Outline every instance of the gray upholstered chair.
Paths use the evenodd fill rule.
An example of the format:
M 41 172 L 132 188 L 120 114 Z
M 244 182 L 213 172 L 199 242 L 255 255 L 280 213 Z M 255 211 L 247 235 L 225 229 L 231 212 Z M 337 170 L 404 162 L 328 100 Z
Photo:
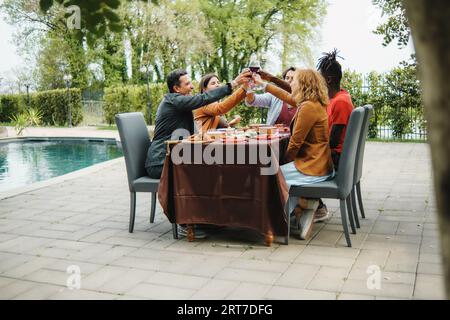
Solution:
M 324 182 L 299 186 L 291 186 L 289 192 L 289 196 L 312 198 L 328 198 L 340 200 L 340 210 L 342 223 L 346 240 L 348 247 L 351 247 L 351 242 L 348 230 L 347 219 L 347 207 L 348 209 L 348 215 L 353 233 L 356 233 L 350 201 L 350 194 L 353 186 L 354 178 L 356 155 L 358 143 L 364 115 L 364 108 L 358 107 L 352 111 L 348 125 L 342 153 L 340 159 L 339 170 L 334 178 Z M 288 234 L 285 240 L 286 245 L 289 239 L 290 227 L 288 222 Z M 290 213 L 287 213 L 288 218 Z
M 136 192 L 152 192 L 150 223 L 154 222 L 156 203 L 156 197 L 159 184 L 159 179 L 151 179 L 147 174 L 145 167 L 145 163 L 147 152 L 151 142 L 143 115 L 141 112 L 136 112 L 132 113 L 128 113 L 116 114 L 115 119 L 120 137 L 126 165 L 130 195 L 130 211 L 129 232 L 133 233 L 136 208 Z
M 359 220 L 357 212 L 356 199 L 356 194 L 358 198 L 358 202 L 362 218 L 365 218 L 365 216 L 361 194 L 361 189 L 360 182 L 362 175 L 362 169 L 364 157 L 365 145 L 366 140 L 370 123 L 370 119 L 372 115 L 373 111 L 372 105 L 366 105 L 363 107 L 365 111 L 362 127 L 361 133 L 359 139 L 356 157 L 356 161 L 354 177 L 354 182 L 351 194 L 352 209 L 354 216 L 357 229 L 360 227 Z

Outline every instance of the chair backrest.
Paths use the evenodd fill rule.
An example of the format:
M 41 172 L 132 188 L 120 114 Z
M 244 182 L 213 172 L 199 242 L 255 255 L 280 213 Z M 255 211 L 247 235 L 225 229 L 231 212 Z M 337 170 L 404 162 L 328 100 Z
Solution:
M 342 151 L 339 162 L 339 169 L 336 177 L 339 190 L 340 199 L 345 199 L 349 194 L 353 186 L 353 179 L 355 170 L 356 154 L 361 128 L 362 121 L 363 121 L 365 112 L 363 107 L 358 107 L 353 110 L 350 116 Z
M 130 191 L 134 191 L 133 181 L 143 176 L 147 175 L 145 168 L 145 162 L 148 149 L 151 143 L 145 121 L 142 113 L 138 112 L 132 113 L 124 113 L 115 115 L 115 120 L 118 128 L 125 160 Z
M 366 141 L 371 118 L 373 111 L 372 105 L 364 105 L 365 112 L 363 122 L 357 149 L 356 160 L 354 179 L 354 184 L 358 183 L 362 176 L 362 169 L 364 156 L 365 146 Z

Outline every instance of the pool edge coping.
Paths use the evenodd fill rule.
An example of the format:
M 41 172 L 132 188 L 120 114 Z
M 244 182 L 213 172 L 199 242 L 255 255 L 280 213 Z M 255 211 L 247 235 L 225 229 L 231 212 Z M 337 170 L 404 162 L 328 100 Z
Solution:
M 36 182 L 27 186 L 21 187 L 4 192 L 0 192 L 0 200 L 10 198 L 26 193 L 65 182 L 71 180 L 85 176 L 91 173 L 95 173 L 96 172 L 114 165 L 122 161 L 124 157 L 121 157 L 103 162 L 81 169 L 56 177 L 48 179 L 44 181 Z
M 2 200 L 22 194 L 40 189 L 65 182 L 66 181 L 82 177 L 109 167 L 124 160 L 124 156 L 122 156 L 115 159 L 109 160 L 86 167 L 63 175 L 38 182 L 33 183 L 29 185 L 2 192 L 0 192 L 0 200 Z M 34 137 L 9 137 L 0 139 L 0 144 L 8 140 L 14 141 L 40 139 L 49 140 L 55 139 L 74 140 L 101 140 L 114 141 L 120 146 L 120 141 L 114 138 L 74 137 Z

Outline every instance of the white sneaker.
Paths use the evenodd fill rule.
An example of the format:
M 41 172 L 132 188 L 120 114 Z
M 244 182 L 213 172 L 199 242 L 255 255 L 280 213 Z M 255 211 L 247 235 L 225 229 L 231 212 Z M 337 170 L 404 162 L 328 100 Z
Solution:
M 199 229 L 195 226 L 194 229 L 195 236 L 194 234 L 195 239 L 202 239 L 206 238 L 206 234 L 203 230 Z M 187 228 L 183 226 L 179 225 L 178 226 L 177 230 L 178 236 L 184 237 L 187 237 Z
M 315 203 L 310 203 L 308 207 L 310 207 L 308 209 L 304 209 L 300 218 L 301 231 L 300 232 L 300 239 L 305 240 L 309 239 L 311 237 L 313 228 L 314 219 L 315 211 L 316 211 L 319 204 L 319 200 L 308 200 L 308 202 L 311 201 L 315 201 Z
M 317 209 L 315 213 L 314 223 L 319 222 L 323 222 L 328 220 L 331 216 L 325 204 L 323 204 L 323 206 Z

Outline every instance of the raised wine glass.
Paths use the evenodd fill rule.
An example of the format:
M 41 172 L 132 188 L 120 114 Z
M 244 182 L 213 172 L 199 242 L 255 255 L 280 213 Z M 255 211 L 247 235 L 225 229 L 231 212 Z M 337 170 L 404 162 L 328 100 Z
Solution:
M 259 61 L 255 53 L 253 53 L 250 57 L 250 61 L 248 66 L 251 72 L 255 74 L 259 72 L 261 68 L 260 62 Z M 256 85 L 252 87 L 255 90 L 262 90 L 262 87 L 257 85 Z

